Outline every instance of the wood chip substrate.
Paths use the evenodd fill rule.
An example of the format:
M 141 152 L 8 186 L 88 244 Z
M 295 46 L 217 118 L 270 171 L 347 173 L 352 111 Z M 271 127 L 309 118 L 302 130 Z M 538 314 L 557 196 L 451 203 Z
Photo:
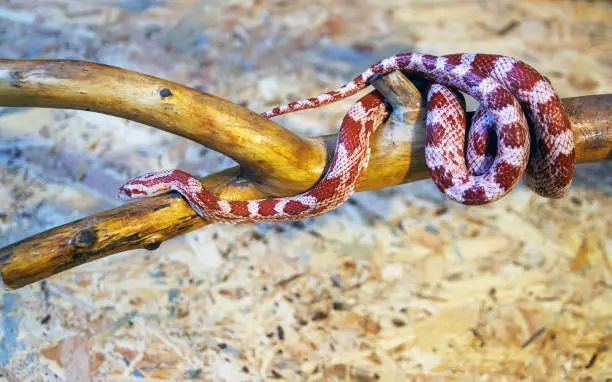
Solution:
M 569 196 L 559 200 L 542 199 L 521 186 L 491 206 L 465 207 L 446 200 L 429 180 L 381 190 L 359 193 L 330 215 L 293 224 L 213 225 L 169 241 L 154 251 L 131 251 L 89 263 L 16 291 L 0 292 L 0 381 L 129 381 L 152 380 L 255 381 L 272 380 L 297 381 L 516 381 L 612 381 L 612 166 L 608 163 L 579 164 Z M 165 78 L 220 96 L 259 112 L 285 102 L 319 94 L 348 80 L 382 57 L 411 50 L 436 54 L 463 52 L 499 53 L 522 59 L 549 77 L 561 97 L 612 93 L 612 4 L 607 1 L 531 0 L 375 0 L 180 0 L 7 0 L 0 2 L 0 57 L 5 58 L 64 58 L 96 61 Z M 179 168 L 202 176 L 233 165 L 232 160 L 180 137 L 119 118 L 79 111 L 26 108 L 0 108 L 0 246 L 120 204 L 115 197 L 117 188 L 130 177 L 161 168 Z M 353 98 L 330 106 L 275 119 L 288 128 L 304 136 L 334 133 Z

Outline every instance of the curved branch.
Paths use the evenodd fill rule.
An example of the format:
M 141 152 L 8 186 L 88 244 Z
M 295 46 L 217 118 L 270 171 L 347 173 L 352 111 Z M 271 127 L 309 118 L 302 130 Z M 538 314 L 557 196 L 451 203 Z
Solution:
M 234 158 L 243 166 L 229 169 L 202 179 L 205 185 L 224 198 L 245 200 L 254 198 L 295 194 L 312 186 L 323 172 L 326 158 L 335 144 L 336 136 L 303 139 L 250 111 L 226 101 L 171 82 L 116 68 L 81 62 L 59 61 L 0 61 L 0 106 L 35 106 L 82 109 L 112 114 L 148 124 L 197 141 Z M 163 241 L 210 224 L 198 216 L 178 194 L 172 193 L 135 202 L 55 228 L 0 249 L 0 273 L 7 287 L 18 288 L 84 263 L 116 253 L 137 248 L 156 249 Z M 360 182 L 359 191 L 376 189 L 428 178 L 429 174 L 424 159 L 424 129 L 421 93 L 400 73 L 396 72 L 372 83 L 394 106 L 393 117 L 375 134 L 369 167 Z M 609 106 L 612 102 L 612 95 L 564 99 L 575 132 L 578 162 L 612 160 L 612 125 Z
M 325 148 L 317 142 L 302 138 L 279 125 L 241 106 L 209 94 L 169 81 L 116 67 L 82 61 L 60 60 L 0 60 L 0 106 L 61 108 L 93 111 L 125 118 L 155 127 L 192 140 L 227 155 L 241 164 L 254 180 L 264 180 L 269 192 L 273 194 L 287 190 L 300 191 L 313 185 L 325 164 Z

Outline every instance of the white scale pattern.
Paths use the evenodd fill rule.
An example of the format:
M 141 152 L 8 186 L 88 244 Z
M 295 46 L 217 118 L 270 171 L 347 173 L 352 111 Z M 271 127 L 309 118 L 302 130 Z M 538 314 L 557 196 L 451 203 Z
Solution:
M 549 83 L 544 80 L 541 80 L 536 83 L 533 86 L 530 90 L 519 90 L 520 96 L 531 99 L 533 103 L 544 104 L 550 101 L 555 95 L 554 91 Z

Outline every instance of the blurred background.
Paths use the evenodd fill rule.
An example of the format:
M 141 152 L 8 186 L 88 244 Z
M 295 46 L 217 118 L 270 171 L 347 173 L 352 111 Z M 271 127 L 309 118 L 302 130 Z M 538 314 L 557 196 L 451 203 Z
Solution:
M 539 198 L 520 185 L 503 200 L 488 206 L 464 207 L 445 200 L 429 180 L 353 196 L 352 200 L 326 216 L 294 224 L 213 225 L 165 243 L 155 252 L 131 251 L 87 264 L 0 297 L 0 376 L 6 380 L 109 381 L 156 380 L 301 380 L 324 381 L 475 380 L 605 380 L 612 377 L 612 327 L 612 166 L 606 162 L 578 166 L 570 196 L 559 201 Z M 21 59 L 69 58 L 105 63 L 179 82 L 262 112 L 278 104 L 319 94 L 349 80 L 380 58 L 411 50 L 434 54 L 472 52 L 505 54 L 524 60 L 549 77 L 562 98 L 612 92 L 612 4 L 608 1 L 519 0 L 490 2 L 471 0 L 362 0 L 358 1 L 212 0 L 0 0 L 0 58 Z M 132 176 L 163 168 L 179 168 L 202 176 L 234 165 L 231 160 L 185 139 L 133 122 L 95 113 L 31 108 L 0 108 L 0 246 L 120 204 L 115 198 L 117 187 Z M 302 135 L 333 133 L 354 98 L 324 108 L 277 118 L 278 122 Z

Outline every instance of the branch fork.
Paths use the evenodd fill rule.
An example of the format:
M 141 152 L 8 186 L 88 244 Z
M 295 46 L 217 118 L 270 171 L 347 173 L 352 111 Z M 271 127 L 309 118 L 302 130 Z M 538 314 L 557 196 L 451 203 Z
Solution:
M 231 157 L 241 165 L 203 178 L 202 183 L 222 198 L 241 200 L 297 194 L 313 186 L 324 172 L 330 152 L 335 147 L 336 135 L 308 138 L 302 138 L 272 121 L 236 104 L 173 82 L 114 67 L 87 62 L 60 60 L 29 61 L 19 60 L 0 60 L 0 106 L 61 108 L 87 110 L 123 117 L 174 133 L 197 142 Z M 140 200 L 51 229 L 0 249 L 0 274 L 6 286 L 13 290 L 87 262 L 128 250 L 142 248 L 154 251 L 162 242 L 212 223 L 199 217 L 177 193 L 167 194 Z M 394 72 L 376 79 L 371 83 L 394 106 L 392 116 L 376 133 L 368 167 L 360 182 L 359 191 L 371 190 L 429 178 L 424 156 L 425 137 L 423 99 L 418 89 L 400 72 Z M 576 143 L 577 162 L 612 160 L 612 125 L 609 106 L 612 101 L 612 94 L 566 99 L 564 103 L 572 121 Z

